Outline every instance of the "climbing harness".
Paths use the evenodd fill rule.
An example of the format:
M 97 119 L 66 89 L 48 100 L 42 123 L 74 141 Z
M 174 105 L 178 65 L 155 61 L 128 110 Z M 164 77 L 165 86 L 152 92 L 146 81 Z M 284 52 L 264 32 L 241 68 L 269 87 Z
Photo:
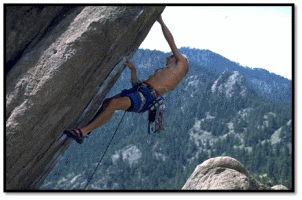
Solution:
M 140 113 L 142 110 L 145 104 L 146 100 L 143 94 L 141 93 L 140 88 L 143 87 L 148 87 L 151 89 L 151 93 L 154 98 L 153 102 L 148 106 L 148 132 L 149 136 L 152 133 L 157 133 L 164 129 L 163 124 L 164 119 L 163 117 L 164 107 L 163 102 L 164 104 L 164 97 L 160 95 L 158 91 L 150 84 L 146 81 L 138 81 L 135 83 L 131 82 L 133 87 L 137 87 L 137 91 L 141 97 L 142 103 L 139 110 L 136 112 Z
M 107 151 L 117 131 L 125 115 L 126 111 L 124 111 L 124 113 L 114 133 L 112 136 L 112 137 L 106 148 L 104 153 L 103 154 L 103 155 L 99 161 L 97 166 L 91 176 L 90 176 L 86 185 L 84 188 L 85 191 L 87 187 L 90 182 L 96 171 L 103 159 L 105 154 L 106 154 Z

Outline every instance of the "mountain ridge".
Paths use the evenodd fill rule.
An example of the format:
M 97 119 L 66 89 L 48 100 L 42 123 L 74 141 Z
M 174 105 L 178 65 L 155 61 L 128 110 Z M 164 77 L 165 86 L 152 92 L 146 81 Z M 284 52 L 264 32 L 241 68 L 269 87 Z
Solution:
M 198 73 L 198 69 L 194 69 L 194 66 L 201 66 L 210 70 L 217 74 L 217 75 L 221 73 L 225 70 L 232 71 L 239 71 L 243 75 L 244 75 L 255 91 L 258 95 L 267 99 L 274 102 L 291 104 L 292 100 L 292 81 L 280 75 L 270 72 L 265 69 L 259 68 L 251 68 L 245 65 L 245 67 L 234 61 L 232 61 L 221 55 L 210 50 L 206 49 L 198 49 L 185 47 L 179 49 L 180 53 L 187 55 L 189 62 L 191 75 L 193 71 L 193 73 Z M 161 54 L 166 56 L 171 54 L 171 52 L 166 53 L 156 50 L 144 50 L 138 49 L 136 56 L 141 51 L 145 51 L 144 54 L 151 53 L 157 54 Z M 162 62 L 160 66 L 166 66 Z M 133 60 L 135 61 L 135 57 Z

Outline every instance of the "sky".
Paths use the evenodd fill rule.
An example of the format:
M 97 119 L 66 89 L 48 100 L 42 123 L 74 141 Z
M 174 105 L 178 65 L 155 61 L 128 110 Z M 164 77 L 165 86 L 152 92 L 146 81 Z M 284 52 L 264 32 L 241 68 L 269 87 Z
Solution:
M 292 7 L 288 6 L 234 6 L 236 7 L 228 6 L 167 6 L 162 14 L 162 18 L 174 37 L 175 42 L 178 48 L 183 47 L 187 47 L 199 49 L 208 49 L 244 66 L 255 68 L 263 68 L 269 71 L 292 80 Z M 171 52 L 170 48 L 163 35 L 159 23 L 156 22 L 153 26 L 148 35 L 139 48 L 146 49 L 157 50 L 165 52 Z

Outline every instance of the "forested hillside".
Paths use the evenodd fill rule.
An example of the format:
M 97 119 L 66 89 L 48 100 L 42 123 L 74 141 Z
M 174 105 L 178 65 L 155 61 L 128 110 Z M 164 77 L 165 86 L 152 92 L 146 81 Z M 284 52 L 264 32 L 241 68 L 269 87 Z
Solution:
M 253 176 L 261 182 L 270 186 L 278 184 L 282 184 L 291 189 L 292 185 L 292 112 L 291 98 L 292 90 L 291 81 L 261 69 L 252 69 L 242 66 L 208 50 L 202 50 L 183 48 L 180 51 L 188 56 L 190 67 L 189 73 L 175 89 L 165 95 L 164 130 L 158 134 L 147 135 L 147 114 L 127 113 L 99 168 L 95 174 L 88 189 L 102 189 L 155 190 L 163 189 L 170 190 L 181 189 L 184 184 L 196 166 L 209 158 L 223 155 L 232 157 L 243 163 Z M 74 142 L 64 154 L 61 160 L 46 179 L 40 189 L 83 189 L 89 177 L 93 172 L 104 152 L 112 135 L 121 119 L 123 112 L 118 110 L 111 121 L 91 133 L 81 146 Z M 139 49 L 131 60 L 137 68 L 138 77 L 143 81 L 156 69 L 164 66 L 166 54 L 162 52 Z M 224 93 L 213 93 L 213 85 L 217 86 L 226 87 L 226 81 L 240 83 L 240 89 L 249 88 L 246 96 L 234 95 L 228 96 Z M 131 87 L 130 80 L 130 72 L 126 69 L 108 95 L 109 97 L 118 93 L 123 89 Z

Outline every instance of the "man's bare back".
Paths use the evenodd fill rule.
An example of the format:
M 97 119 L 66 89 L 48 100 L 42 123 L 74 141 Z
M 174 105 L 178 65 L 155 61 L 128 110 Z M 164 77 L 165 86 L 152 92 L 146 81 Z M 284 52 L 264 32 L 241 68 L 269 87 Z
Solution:
M 164 68 L 157 71 L 152 74 L 147 80 L 150 84 L 154 86 L 159 92 L 161 94 L 163 94 L 169 91 L 174 89 L 181 81 L 185 75 L 187 70 L 188 66 L 186 62 L 176 62 L 178 63 L 173 62 Z

